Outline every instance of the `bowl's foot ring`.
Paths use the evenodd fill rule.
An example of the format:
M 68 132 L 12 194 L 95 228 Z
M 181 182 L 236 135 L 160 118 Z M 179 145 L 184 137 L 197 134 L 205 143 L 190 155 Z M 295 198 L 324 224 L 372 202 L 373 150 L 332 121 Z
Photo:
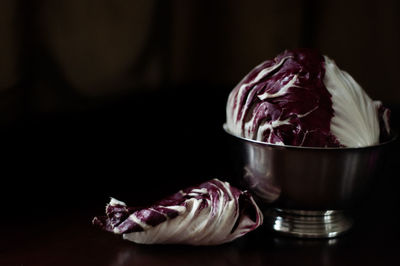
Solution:
M 353 220 L 345 215 L 344 211 L 336 210 L 314 211 L 279 209 L 276 208 L 268 210 L 265 214 L 267 222 L 269 222 L 273 231 L 290 236 L 302 238 L 331 238 L 339 236 L 350 229 L 353 224 Z

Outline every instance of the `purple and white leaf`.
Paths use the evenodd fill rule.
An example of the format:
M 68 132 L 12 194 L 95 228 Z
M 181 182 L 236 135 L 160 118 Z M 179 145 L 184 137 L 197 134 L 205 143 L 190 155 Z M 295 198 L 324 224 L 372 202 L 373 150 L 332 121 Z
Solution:
M 217 179 L 213 179 L 195 187 L 187 188 L 148 207 L 144 208 L 128 207 L 125 203 L 112 198 L 110 202 L 106 207 L 106 216 L 95 217 L 92 223 L 105 230 L 117 234 L 122 234 L 124 239 L 143 244 L 178 244 L 201 245 L 216 245 L 229 242 L 259 227 L 263 221 L 263 215 L 250 194 L 246 191 L 242 191 L 232 186 L 227 182 L 223 182 Z
M 272 144 L 317 147 L 360 147 L 378 144 L 386 136 L 390 135 L 389 118 L 390 111 L 378 101 L 373 101 L 350 75 L 344 71 L 340 70 L 332 60 L 312 49 L 298 49 L 296 50 L 287 50 L 272 60 L 268 60 L 255 67 L 232 91 L 229 96 L 226 110 L 227 114 L 226 127 L 232 134 L 242 137 Z

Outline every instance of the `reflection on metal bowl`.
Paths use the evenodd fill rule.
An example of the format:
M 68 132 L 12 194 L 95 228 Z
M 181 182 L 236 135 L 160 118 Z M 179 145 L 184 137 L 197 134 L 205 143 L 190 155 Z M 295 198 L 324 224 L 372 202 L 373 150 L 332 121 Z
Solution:
M 290 235 L 300 237 L 316 238 L 337 236 L 351 228 L 352 222 L 342 211 L 355 206 L 369 190 L 374 177 L 381 166 L 383 154 L 386 146 L 396 138 L 388 142 L 373 146 L 358 148 L 318 148 L 287 146 L 269 144 L 234 136 L 224 127 L 225 131 L 230 135 L 236 152 L 234 156 L 236 165 L 240 165 L 242 180 L 247 188 L 254 193 L 262 207 L 268 207 L 266 215 L 273 230 Z

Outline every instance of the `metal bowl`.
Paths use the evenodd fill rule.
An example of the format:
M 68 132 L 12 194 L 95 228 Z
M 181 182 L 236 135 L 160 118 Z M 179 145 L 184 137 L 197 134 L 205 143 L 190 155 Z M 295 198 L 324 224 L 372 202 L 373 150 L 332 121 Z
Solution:
M 268 207 L 266 213 L 266 220 L 275 231 L 293 236 L 308 238 L 326 238 L 335 237 L 349 230 L 352 225 L 352 220 L 347 216 L 345 211 L 352 207 L 356 206 L 368 191 L 375 175 L 381 166 L 384 149 L 391 141 L 372 146 L 357 148 L 317 148 L 274 145 L 238 137 L 230 133 L 224 124 L 224 130 L 230 135 L 234 149 L 235 164 L 241 168 L 241 178 L 246 187 L 255 195 L 262 207 Z

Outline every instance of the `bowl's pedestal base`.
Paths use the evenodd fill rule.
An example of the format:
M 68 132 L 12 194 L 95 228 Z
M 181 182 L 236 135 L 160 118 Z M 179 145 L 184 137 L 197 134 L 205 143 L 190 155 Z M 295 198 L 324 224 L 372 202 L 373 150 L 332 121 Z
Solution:
M 352 219 L 346 216 L 343 211 L 337 210 L 313 211 L 298 210 L 280 209 L 277 208 L 268 210 L 265 214 L 266 221 L 270 223 L 273 231 L 287 235 L 302 238 L 331 238 L 336 237 L 350 229 L 353 223 Z

